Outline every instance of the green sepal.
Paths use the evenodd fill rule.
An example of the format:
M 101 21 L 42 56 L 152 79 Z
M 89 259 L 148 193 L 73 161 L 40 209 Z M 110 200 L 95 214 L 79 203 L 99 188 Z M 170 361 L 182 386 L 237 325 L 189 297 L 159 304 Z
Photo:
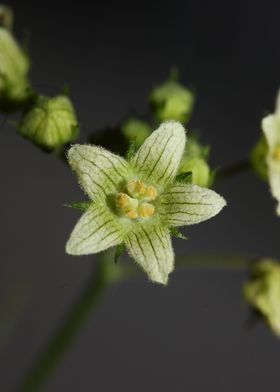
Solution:
M 64 204 L 65 208 L 66 207 L 77 209 L 84 211 L 85 211 L 89 208 L 92 203 L 92 201 L 87 201 L 89 202 L 76 202 Z
M 117 264 L 119 259 L 123 254 L 125 250 L 126 246 L 125 248 L 125 243 L 123 242 L 119 244 L 118 244 L 115 249 L 116 249 L 114 257 L 114 261 L 116 265 Z
M 137 149 L 136 147 L 135 138 L 134 140 L 130 141 L 128 149 L 126 153 L 125 158 L 128 161 L 130 161 L 135 154 Z
M 175 181 L 180 183 L 191 184 L 192 182 L 192 172 L 190 171 L 188 172 L 182 173 L 176 176 Z
M 184 240 L 188 240 L 189 238 L 185 236 L 175 227 L 171 227 L 170 230 L 171 235 L 177 238 L 183 239 Z

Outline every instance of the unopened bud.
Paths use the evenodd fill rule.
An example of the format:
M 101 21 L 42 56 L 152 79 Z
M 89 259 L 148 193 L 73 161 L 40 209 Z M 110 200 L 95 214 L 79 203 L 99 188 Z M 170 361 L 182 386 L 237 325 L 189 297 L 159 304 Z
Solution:
M 24 114 L 20 123 L 18 131 L 23 137 L 27 138 L 44 149 L 52 150 L 76 139 L 78 135 L 78 125 L 74 109 L 72 104 L 68 97 L 61 95 L 51 98 L 40 96 L 38 97 L 35 102 Z
M 249 281 L 245 283 L 243 292 L 245 299 L 254 309 L 258 310 L 275 334 L 280 335 L 280 264 L 274 260 L 264 259 L 252 267 L 252 275 Z
M 147 137 L 151 134 L 152 130 L 152 129 L 148 123 L 142 120 L 134 118 L 131 118 L 124 122 L 121 127 L 122 132 L 125 138 L 130 142 L 134 142 L 136 148 L 140 147 Z
M 10 32 L 0 26 L 0 108 L 5 111 L 10 111 L 16 108 L 30 96 L 31 91 L 27 76 L 29 68 L 29 60 L 17 43 Z
M 149 97 L 150 102 L 155 116 L 159 121 L 172 120 L 176 120 L 185 123 L 189 120 L 193 108 L 194 98 L 192 92 L 177 82 L 172 80 L 164 83 L 153 89 Z

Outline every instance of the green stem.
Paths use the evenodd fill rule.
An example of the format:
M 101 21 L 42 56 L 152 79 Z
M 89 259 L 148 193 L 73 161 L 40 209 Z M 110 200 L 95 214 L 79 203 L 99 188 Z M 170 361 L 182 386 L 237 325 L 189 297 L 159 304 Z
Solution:
M 86 322 L 88 318 L 100 300 L 105 291 L 106 287 L 112 282 L 112 276 L 108 268 L 108 264 L 104 261 L 101 260 L 98 265 L 89 281 L 89 282 L 79 298 L 68 313 L 60 326 L 55 332 L 48 343 L 45 349 L 34 363 L 34 365 L 24 379 L 18 391 L 23 392 L 34 392 L 40 390 L 40 388 L 47 380 L 58 365 L 66 351 L 69 349 L 72 343 Z
M 218 172 L 217 177 L 215 182 L 219 183 L 249 170 L 250 170 L 251 166 L 249 161 L 248 160 L 244 160 L 244 161 L 239 162 L 232 165 Z
M 180 255 L 176 255 L 176 263 L 179 267 L 196 268 L 215 269 L 219 269 L 240 270 L 247 269 L 251 266 L 254 261 L 253 257 L 238 255 L 225 255 L 219 254 L 213 255 L 197 254 L 184 256 L 179 254 Z

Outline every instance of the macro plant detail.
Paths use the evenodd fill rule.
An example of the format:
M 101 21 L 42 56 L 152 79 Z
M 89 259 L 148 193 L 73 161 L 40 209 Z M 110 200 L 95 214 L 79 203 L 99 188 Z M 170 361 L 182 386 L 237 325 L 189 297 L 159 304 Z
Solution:
M 186 138 L 184 128 L 179 122 L 168 121 L 161 124 L 159 128 L 149 136 L 133 157 L 128 161 L 99 147 L 91 146 L 74 145 L 68 152 L 68 161 L 76 174 L 80 184 L 92 201 L 90 205 L 74 229 L 66 246 L 67 253 L 77 255 L 96 253 L 111 247 L 124 243 L 130 255 L 143 269 L 151 280 L 163 284 L 167 283 L 169 273 L 173 270 L 174 256 L 170 236 L 172 227 L 181 226 L 199 223 L 216 215 L 225 205 L 225 200 L 214 191 L 194 185 L 181 183 L 175 180 L 184 151 Z
M 30 373 L 23 381 L 21 391 L 36 391 L 46 382 L 55 367 L 80 331 L 87 317 L 92 314 L 107 288 L 137 275 L 139 268 L 134 268 L 134 263 L 144 271 L 150 281 L 166 286 L 175 264 L 185 267 L 220 267 L 232 269 L 241 268 L 251 272 L 242 289 L 243 301 L 259 316 L 275 335 L 280 336 L 280 263 L 266 255 L 255 257 L 237 257 L 230 255 L 214 258 L 207 254 L 203 257 L 189 256 L 187 244 L 182 254 L 173 249 L 172 237 L 187 238 L 178 230 L 182 227 L 200 223 L 217 215 L 226 205 L 226 200 L 214 190 L 224 180 L 253 169 L 269 186 L 276 205 L 276 216 L 280 217 L 280 92 L 277 99 L 275 112 L 264 117 L 260 123 L 262 131 L 258 141 L 242 162 L 237 162 L 228 167 L 213 167 L 210 163 L 210 151 L 215 153 L 215 143 L 205 144 L 200 132 L 195 132 L 189 122 L 195 106 L 195 97 L 192 90 L 179 81 L 178 73 L 173 71 L 166 80 L 152 87 L 147 97 L 147 111 L 139 115 L 134 112 L 113 125 L 107 125 L 102 129 L 80 134 L 80 122 L 74 105 L 66 88 L 57 89 L 56 94 L 48 96 L 36 90 L 30 79 L 29 73 L 31 61 L 26 49 L 19 44 L 12 31 L 13 23 L 13 13 L 9 7 L 0 6 L 0 112 L 18 134 L 46 157 L 51 156 L 71 167 L 89 201 L 69 204 L 65 206 L 81 209 L 82 213 L 66 244 L 66 253 L 73 256 L 102 254 L 92 261 L 95 269 L 89 282 L 39 359 L 35 361 Z M 125 250 L 135 263 L 118 260 Z

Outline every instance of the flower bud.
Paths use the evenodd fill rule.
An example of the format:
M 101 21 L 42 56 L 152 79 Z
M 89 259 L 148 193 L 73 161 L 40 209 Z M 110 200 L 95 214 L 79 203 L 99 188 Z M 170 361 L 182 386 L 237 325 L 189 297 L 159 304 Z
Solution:
M 252 275 L 249 281 L 245 283 L 243 291 L 245 300 L 264 317 L 266 322 L 270 327 L 274 333 L 280 336 L 280 264 L 274 260 L 264 259 L 256 264 L 252 269 Z
M 264 136 L 262 135 L 257 142 L 251 151 L 250 156 L 250 161 L 251 165 L 255 171 L 259 176 L 261 178 L 264 180 L 268 180 L 268 168 L 267 163 L 268 147 L 267 142 Z
M 0 5 L 0 27 L 2 27 L 6 29 L 7 30 L 11 31 L 13 26 L 13 12 L 11 8 L 7 6 L 4 5 Z
M 187 89 L 177 82 L 175 81 L 171 80 L 165 82 L 157 87 L 153 89 L 149 97 L 150 102 L 155 116 L 159 121 L 171 120 L 176 120 L 185 123 L 189 120 L 193 107 L 194 99 L 193 95 L 190 90 Z
M 66 96 L 61 95 L 52 98 L 41 96 L 37 97 L 33 105 L 25 112 L 19 125 L 19 134 L 28 139 L 42 148 L 48 150 L 52 150 L 76 139 L 78 135 L 78 125 L 74 109 L 72 103 Z
M 152 130 L 152 129 L 149 124 L 142 120 L 140 120 L 136 118 L 131 118 L 124 122 L 121 127 L 121 130 L 124 136 L 129 142 L 133 142 L 135 143 L 135 147 L 138 148 L 142 145 L 146 138 L 151 134 Z
M 1 27 L 0 28 L 0 109 L 6 111 L 10 111 L 16 108 L 30 96 L 31 91 L 27 76 L 29 68 L 29 61 L 27 57 L 21 49 L 9 31 Z
M 192 184 L 198 185 L 202 187 L 208 187 L 209 185 L 211 173 L 210 174 L 210 169 L 207 163 L 204 159 L 200 158 L 195 158 L 188 160 L 188 159 L 184 161 L 184 157 L 183 159 L 180 168 L 180 173 L 184 173 L 191 172 L 192 174 Z

